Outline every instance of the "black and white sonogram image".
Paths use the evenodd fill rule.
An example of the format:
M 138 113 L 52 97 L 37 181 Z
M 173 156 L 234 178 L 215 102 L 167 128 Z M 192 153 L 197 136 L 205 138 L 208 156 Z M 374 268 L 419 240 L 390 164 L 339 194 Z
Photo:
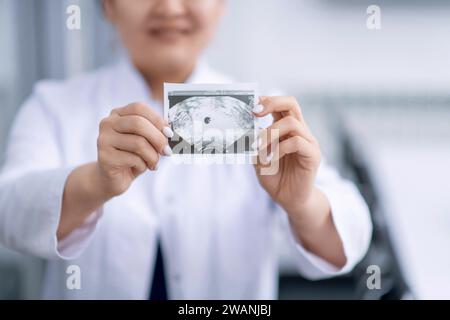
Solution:
M 255 91 L 254 86 L 246 85 L 241 90 L 240 85 L 217 85 L 165 84 L 165 114 L 174 133 L 173 137 L 168 140 L 174 154 L 253 154 L 252 146 L 255 136 L 255 118 L 252 112 L 255 101 Z

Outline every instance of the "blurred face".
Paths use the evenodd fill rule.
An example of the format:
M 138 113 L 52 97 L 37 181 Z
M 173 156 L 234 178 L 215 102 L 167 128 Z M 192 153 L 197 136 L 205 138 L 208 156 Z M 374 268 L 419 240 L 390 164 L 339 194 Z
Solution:
M 156 74 L 166 74 L 175 73 L 179 70 L 185 70 L 194 66 L 197 59 L 212 37 L 223 11 L 223 0 L 104 0 L 104 8 L 107 17 L 115 27 L 136 67 L 143 73 Z

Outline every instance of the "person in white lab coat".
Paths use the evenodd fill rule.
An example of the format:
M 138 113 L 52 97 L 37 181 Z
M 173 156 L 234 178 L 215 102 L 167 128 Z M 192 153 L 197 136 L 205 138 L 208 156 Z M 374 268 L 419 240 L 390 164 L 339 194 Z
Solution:
M 224 9 L 224 0 L 150 0 L 142 1 L 104 0 L 103 5 L 106 16 L 116 29 L 127 51 L 127 56 L 115 65 L 65 81 L 42 81 L 36 85 L 33 93 L 23 106 L 13 126 L 0 179 L 0 242 L 8 247 L 47 259 L 43 298 L 147 299 L 151 287 L 158 243 L 161 243 L 168 297 L 172 299 L 224 298 L 273 299 L 277 294 L 277 262 L 273 234 L 278 219 L 284 221 L 285 231 L 291 238 L 299 271 L 311 280 L 348 273 L 365 254 L 371 238 L 371 223 L 367 207 L 354 185 L 340 178 L 336 171 L 323 163 L 318 142 L 308 128 L 297 101 L 293 97 L 264 96 L 254 111 L 257 117 L 272 115 L 274 121 L 268 129 L 280 129 L 279 156 L 261 161 L 279 161 L 279 171 L 274 175 L 261 175 L 261 165 L 177 164 L 173 162 L 167 138 L 172 134 L 162 116 L 162 82 L 229 83 L 233 80 L 213 71 L 198 58 L 212 36 Z M 79 266 L 82 288 L 74 289 L 67 285 L 67 266 Z M 263 139 L 261 149 L 271 145 L 271 141 Z

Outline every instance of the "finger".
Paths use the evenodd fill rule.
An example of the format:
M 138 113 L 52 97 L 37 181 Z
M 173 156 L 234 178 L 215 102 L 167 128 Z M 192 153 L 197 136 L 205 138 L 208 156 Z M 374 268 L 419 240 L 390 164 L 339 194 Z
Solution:
M 170 156 L 172 153 L 172 151 L 168 144 L 168 138 L 150 122 L 145 118 L 141 116 L 133 115 L 128 116 L 123 116 L 115 118 L 113 122 L 113 128 L 116 132 L 126 134 L 131 134 L 138 135 L 143 137 L 162 155 Z
M 158 130 L 162 131 L 168 126 L 168 122 L 161 117 L 155 110 L 151 108 L 144 103 L 136 102 L 128 105 L 124 107 L 113 109 L 110 114 L 116 114 L 120 116 L 126 116 L 135 115 L 140 116 L 145 118 L 153 124 Z
M 257 155 L 258 165 L 260 166 L 264 166 L 268 165 L 272 161 L 274 154 L 270 149 L 265 149 L 267 150 L 262 150 L 258 151 L 258 157 Z M 278 152 L 278 150 L 276 147 L 274 151 Z
M 301 112 L 300 107 L 295 97 L 287 96 L 280 96 L 266 97 L 262 96 L 260 99 L 260 104 L 263 110 L 256 108 L 255 109 L 260 112 L 255 112 L 255 116 L 262 117 L 272 113 L 275 120 L 285 116 L 290 115 L 303 122 L 303 117 Z
M 100 161 L 109 163 L 114 166 L 121 167 L 129 168 L 133 169 L 133 172 L 136 176 L 146 171 L 148 167 L 146 163 L 143 159 L 136 155 L 136 154 L 120 150 L 111 147 L 106 150 L 99 151 L 99 159 Z
M 131 152 L 137 155 L 144 160 L 148 168 L 154 170 L 156 167 L 160 157 L 158 153 L 150 143 L 146 139 L 141 136 L 130 134 L 120 134 L 116 133 L 112 139 L 111 145 L 115 148 L 124 151 Z
M 295 153 L 299 155 L 300 157 L 313 159 L 317 153 L 314 145 L 303 138 L 299 136 L 295 136 L 287 139 L 274 146 L 274 147 L 270 153 L 260 151 L 259 155 L 260 163 L 265 166 L 275 163 L 281 160 L 284 156 Z
M 271 145 L 277 140 L 281 141 L 289 137 L 296 136 L 300 136 L 311 143 L 315 139 L 309 130 L 304 122 L 303 123 L 291 116 L 287 116 L 277 121 L 267 128 L 261 131 L 259 135 L 259 148 L 264 149 Z
M 278 145 L 273 153 L 273 158 L 272 156 L 273 161 L 278 161 L 288 154 L 292 154 L 296 153 L 301 156 L 305 158 L 313 158 L 316 154 L 315 150 L 315 146 L 303 138 L 299 136 L 295 136 L 287 139 L 283 141 Z

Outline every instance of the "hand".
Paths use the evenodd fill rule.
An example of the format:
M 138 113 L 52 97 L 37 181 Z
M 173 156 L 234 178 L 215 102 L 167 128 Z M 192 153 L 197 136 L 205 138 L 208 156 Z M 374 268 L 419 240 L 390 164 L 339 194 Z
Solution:
M 259 158 L 256 167 L 260 183 L 276 202 L 283 206 L 289 212 L 297 212 L 313 198 L 316 173 L 321 160 L 321 153 L 318 142 L 309 129 L 302 115 L 299 105 L 294 97 L 281 97 L 260 97 L 260 106 L 255 107 L 255 116 L 262 117 L 272 113 L 274 121 L 272 125 L 259 133 Z M 267 165 L 269 161 L 272 169 L 276 167 L 277 171 L 265 176 L 263 169 Z M 278 130 L 278 136 L 274 130 Z M 256 110 L 262 107 L 262 110 Z
M 111 196 L 116 196 L 121 194 L 127 190 L 135 178 L 148 169 L 153 170 L 157 170 L 157 165 L 161 155 L 169 156 L 173 153 L 168 144 L 168 137 L 173 136 L 173 132 L 161 116 L 145 104 L 139 103 L 132 103 L 124 107 L 114 109 L 109 116 L 101 121 L 100 126 L 100 130 L 97 142 L 98 150 L 98 166 L 99 180 L 106 193 Z
M 305 248 L 339 268 L 343 267 L 347 260 L 344 252 L 343 245 L 332 218 L 330 205 L 327 198 L 314 184 L 317 172 L 321 159 L 321 154 L 318 142 L 311 133 L 303 117 L 299 105 L 294 97 L 263 97 L 259 100 L 264 110 L 254 110 L 259 118 L 272 113 L 274 121 L 272 125 L 260 133 L 261 143 L 259 149 L 259 160 L 255 167 L 261 184 L 274 200 L 282 206 L 287 213 L 291 227 L 296 237 Z M 269 161 L 272 169 L 278 169 L 271 175 L 264 175 L 262 170 Z

